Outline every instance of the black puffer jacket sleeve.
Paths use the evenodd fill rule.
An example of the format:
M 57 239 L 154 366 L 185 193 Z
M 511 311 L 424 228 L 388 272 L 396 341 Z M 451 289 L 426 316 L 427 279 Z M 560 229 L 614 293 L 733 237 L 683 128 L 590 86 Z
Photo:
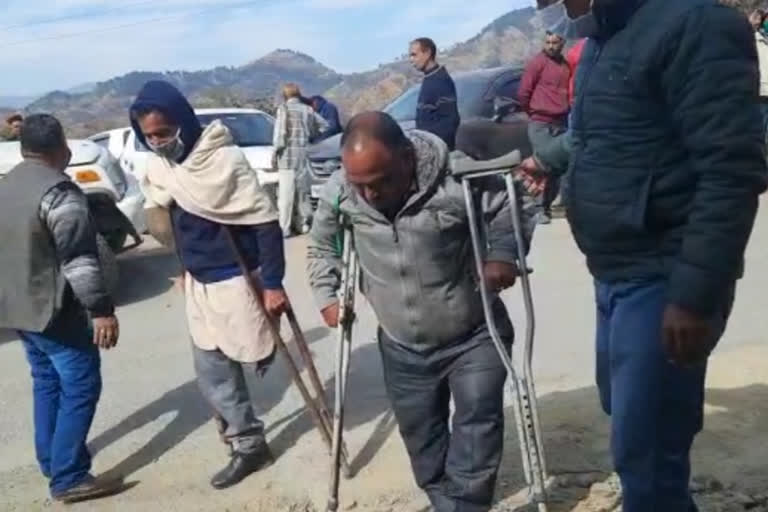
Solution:
M 767 178 L 763 129 L 756 99 L 758 90 L 758 64 L 754 36 L 745 18 L 732 8 L 716 5 L 704 5 L 689 13 L 668 36 L 660 68 L 662 87 L 672 120 L 690 156 L 691 171 L 697 175 L 697 188 L 688 216 L 682 246 L 670 277 L 669 302 L 700 314 L 711 314 L 717 309 L 724 293 L 739 278 L 743 268 L 743 255 L 753 227 L 758 205 L 758 196 L 765 190 Z

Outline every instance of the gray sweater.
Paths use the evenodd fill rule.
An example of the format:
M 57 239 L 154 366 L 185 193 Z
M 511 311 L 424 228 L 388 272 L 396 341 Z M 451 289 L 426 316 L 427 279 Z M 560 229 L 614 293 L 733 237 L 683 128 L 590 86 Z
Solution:
M 414 131 L 409 134 L 417 153 L 417 189 L 392 222 L 372 207 L 345 181 L 342 169 L 333 176 L 322 193 L 313 225 L 308 251 L 308 273 L 317 303 L 321 309 L 335 302 L 340 282 L 341 261 L 336 246 L 336 237 L 340 230 L 337 211 L 351 219 L 361 270 L 361 290 L 373 307 L 382 328 L 391 339 L 417 350 L 423 350 L 435 345 L 455 342 L 485 321 L 478 289 L 463 191 L 460 182 L 449 174 L 447 146 L 437 137 L 426 132 Z M 516 262 L 516 247 L 509 208 L 510 204 L 502 180 L 491 179 L 482 184 L 488 200 L 484 209 L 489 228 L 486 261 Z M 526 238 L 530 242 L 534 226 L 532 206 L 522 212 Z
M 73 183 L 65 182 L 49 191 L 43 196 L 40 207 L 40 219 L 48 228 L 55 246 L 55 252 L 63 275 L 80 304 L 86 308 L 91 316 L 108 316 L 114 312 L 113 302 L 106 289 L 103 278 L 96 243 L 96 232 L 92 222 L 85 194 Z

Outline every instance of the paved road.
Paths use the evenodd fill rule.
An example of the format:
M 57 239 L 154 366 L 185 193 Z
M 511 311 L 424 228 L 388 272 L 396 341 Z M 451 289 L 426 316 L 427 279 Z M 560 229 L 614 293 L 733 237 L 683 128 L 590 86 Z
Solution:
M 226 493 L 214 493 L 207 485 L 207 478 L 227 460 L 195 385 L 184 319 L 182 298 L 170 279 L 178 273 L 175 261 L 168 253 L 151 244 L 121 258 L 120 318 L 123 326 L 120 346 L 103 357 L 104 392 L 92 433 L 96 470 L 123 474 L 140 483 L 125 495 L 97 504 L 80 506 L 81 510 L 246 510 L 312 510 L 298 506 L 323 494 L 327 463 L 295 387 L 291 386 L 283 365 L 279 363 L 263 381 L 251 383 L 255 400 L 269 428 L 270 442 L 281 459 L 271 470 Z M 531 261 L 539 328 L 535 366 L 543 407 L 558 403 L 552 411 L 572 410 L 567 420 L 558 411 L 548 415 L 554 445 L 573 443 L 573 435 L 559 421 L 575 422 L 573 429 L 586 428 L 598 419 L 592 386 L 594 313 L 590 279 L 564 221 L 538 229 Z M 362 510 L 406 510 L 419 500 L 384 396 L 377 350 L 372 342 L 375 322 L 368 307 L 362 304 L 351 368 L 349 414 L 349 443 L 361 473 L 347 492 L 360 497 Z M 47 508 L 45 485 L 34 464 L 31 416 L 31 385 L 21 347 L 9 333 L 0 333 L 0 510 L 37 510 Z M 764 295 L 768 282 L 764 262 L 768 260 L 768 215 L 762 213 L 748 256 L 748 279 L 742 282 L 730 329 L 715 360 L 749 349 L 765 340 L 767 323 Z M 288 241 L 288 288 L 322 375 L 331 381 L 334 355 L 334 335 L 324 328 L 311 300 L 304 272 L 305 241 L 301 238 Z M 597 448 L 583 457 L 551 456 L 556 462 L 605 466 L 605 449 Z M 506 297 L 522 334 L 522 315 L 517 290 L 511 290 Z M 507 458 L 515 463 L 514 440 Z M 515 488 L 514 480 L 501 485 Z M 594 444 L 604 445 L 604 439 L 596 439 Z M 371 496 L 380 501 L 371 506 Z

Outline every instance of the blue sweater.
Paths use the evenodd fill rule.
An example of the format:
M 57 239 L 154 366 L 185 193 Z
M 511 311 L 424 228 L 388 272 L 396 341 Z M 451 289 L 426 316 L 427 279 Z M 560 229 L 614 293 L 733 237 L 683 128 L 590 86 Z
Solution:
M 455 149 L 456 135 L 460 122 L 460 116 L 458 111 L 456 87 L 454 82 L 444 67 L 440 67 L 425 76 L 420 90 L 416 115 L 416 128 L 432 133 L 440 137 L 448 146 L 451 151 Z
M 177 248 L 182 264 L 195 280 L 207 284 L 224 281 L 242 274 L 232 249 L 225 226 L 202 218 L 188 212 L 177 206 L 173 206 L 171 211 Z M 236 226 L 235 231 L 240 246 L 245 254 L 249 269 L 259 270 L 265 289 L 281 289 L 285 271 L 284 249 L 282 232 L 277 222 L 256 226 Z

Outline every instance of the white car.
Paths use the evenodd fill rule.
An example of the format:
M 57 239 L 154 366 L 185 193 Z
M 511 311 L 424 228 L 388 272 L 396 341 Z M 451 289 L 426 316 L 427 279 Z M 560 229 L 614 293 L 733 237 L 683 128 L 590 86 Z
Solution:
M 67 140 L 73 156 L 65 173 L 84 191 L 87 196 L 91 213 L 101 240 L 100 253 L 103 266 L 109 267 L 107 279 L 113 290 L 117 279 L 117 268 L 113 256 L 126 249 L 126 241 L 130 236 L 137 245 L 141 240 L 139 233 L 145 232 L 144 199 L 137 181 L 133 176 L 124 173 L 118 161 L 104 148 L 89 140 Z M 23 160 L 19 142 L 0 142 L 0 179 Z
M 257 172 L 261 186 L 276 187 L 278 182 L 278 175 L 272 169 L 274 118 L 261 110 L 237 108 L 218 108 L 214 109 L 199 109 L 195 111 L 203 126 L 210 124 L 213 120 L 220 119 L 231 131 L 236 144 L 242 149 L 252 167 Z M 146 161 L 149 150 L 140 143 L 130 127 L 125 127 L 92 135 L 89 139 L 105 148 L 120 161 L 122 168 L 140 181 L 146 172 Z

